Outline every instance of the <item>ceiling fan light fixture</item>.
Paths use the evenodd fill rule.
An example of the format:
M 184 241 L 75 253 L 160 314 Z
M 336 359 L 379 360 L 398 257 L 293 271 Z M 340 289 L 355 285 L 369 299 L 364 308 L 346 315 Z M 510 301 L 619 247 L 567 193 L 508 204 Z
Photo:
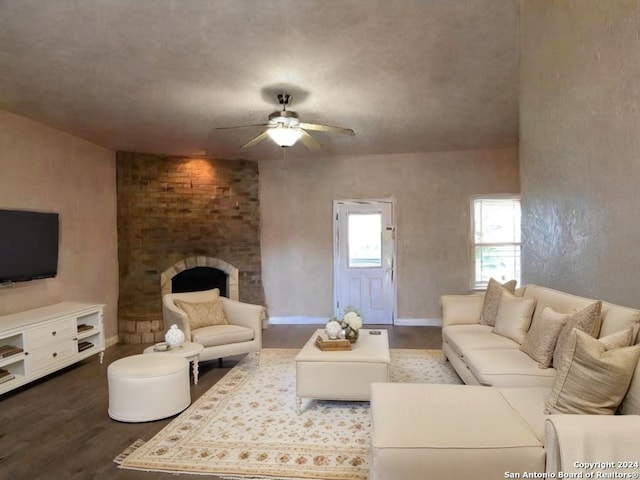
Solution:
M 274 128 L 270 128 L 267 132 L 269 136 L 278 146 L 283 147 L 289 147 L 294 145 L 299 139 L 303 132 L 298 128 L 285 126 L 283 125 L 279 125 Z
M 346 128 L 317 123 L 300 122 L 297 112 L 286 110 L 290 100 L 290 94 L 278 94 L 278 102 L 282 106 L 282 110 L 272 112 L 268 117 L 268 123 L 260 124 L 243 125 L 231 127 L 219 127 L 215 130 L 241 129 L 261 127 L 264 129 L 248 141 L 241 145 L 241 149 L 253 147 L 268 137 L 272 139 L 279 147 L 289 147 L 294 145 L 299 139 L 306 148 L 312 150 L 316 150 L 320 149 L 322 145 L 308 131 L 316 132 L 335 133 L 344 135 L 355 136 L 354 130 Z

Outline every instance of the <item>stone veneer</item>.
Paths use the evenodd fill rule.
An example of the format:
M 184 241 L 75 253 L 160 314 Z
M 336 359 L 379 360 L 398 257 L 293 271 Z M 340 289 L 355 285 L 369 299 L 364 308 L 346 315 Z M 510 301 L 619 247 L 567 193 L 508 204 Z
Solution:
M 151 343 L 163 340 L 164 334 L 161 301 L 161 289 L 173 269 L 177 271 L 191 263 L 195 266 L 212 266 L 211 262 L 238 268 L 235 283 L 239 301 L 264 304 L 260 250 L 259 181 L 257 163 L 243 160 L 216 160 L 121 152 L 117 153 L 118 240 L 120 277 L 118 314 L 120 339 L 126 343 Z

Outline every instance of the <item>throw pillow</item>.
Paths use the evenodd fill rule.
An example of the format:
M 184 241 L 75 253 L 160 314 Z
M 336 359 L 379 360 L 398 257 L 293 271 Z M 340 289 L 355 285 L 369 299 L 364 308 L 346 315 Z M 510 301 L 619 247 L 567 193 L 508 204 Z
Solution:
M 539 368 L 549 368 L 552 362 L 553 355 L 556 344 L 561 331 L 572 314 L 564 314 L 554 311 L 550 306 L 545 306 L 540 315 L 533 317 L 531 326 L 520 348 L 538 363 Z
M 557 413 L 580 414 L 614 414 L 626 394 L 640 356 L 640 345 L 629 346 L 606 350 L 603 342 L 574 327 L 570 334 L 566 350 L 567 355 L 559 366 L 550 395 L 545 406 L 545 414 Z
M 536 298 L 528 298 L 518 297 L 506 291 L 502 292 L 493 332 L 511 339 L 520 344 L 522 343 L 529 328 L 536 302 Z
M 480 324 L 495 326 L 495 320 L 499 306 L 502 292 L 507 291 L 512 294 L 515 292 L 516 280 L 512 280 L 502 284 L 490 277 L 485 295 L 482 311 L 480 318 Z
M 180 300 L 175 300 L 176 305 L 187 314 L 188 319 L 191 330 L 214 325 L 226 325 L 229 323 L 224 312 L 222 298 L 217 298 L 212 301 L 207 302 L 193 303 Z
M 562 363 L 565 352 L 568 339 L 573 329 L 577 328 L 582 331 L 593 337 L 597 337 L 599 333 L 601 325 L 601 315 L 602 301 L 596 301 L 573 314 L 569 319 L 559 335 L 553 356 L 553 367 L 557 369 L 560 363 Z
M 638 329 L 638 325 L 631 325 L 626 328 L 602 338 L 598 339 L 603 345 L 606 350 L 612 350 L 614 349 L 633 345 L 637 334 Z

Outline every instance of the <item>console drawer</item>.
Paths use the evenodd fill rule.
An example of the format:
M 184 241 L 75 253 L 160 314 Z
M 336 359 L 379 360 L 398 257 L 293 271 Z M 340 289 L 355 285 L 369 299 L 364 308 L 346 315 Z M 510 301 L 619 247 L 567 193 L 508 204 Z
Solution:
M 76 333 L 76 321 L 72 318 L 69 318 L 54 322 L 42 327 L 36 328 L 28 332 L 28 348 L 31 350 L 67 339 L 71 339 L 75 337 Z
M 36 375 L 45 371 L 52 370 L 57 370 L 56 365 L 60 363 L 65 363 L 72 359 L 77 353 L 77 342 L 73 339 L 62 341 L 48 347 L 44 347 L 30 352 L 28 361 L 31 374 Z

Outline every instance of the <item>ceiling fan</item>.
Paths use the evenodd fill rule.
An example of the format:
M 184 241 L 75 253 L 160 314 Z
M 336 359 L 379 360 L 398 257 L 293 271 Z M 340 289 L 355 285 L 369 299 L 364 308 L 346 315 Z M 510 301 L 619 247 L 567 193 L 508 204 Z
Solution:
M 332 133 L 336 133 L 344 135 L 354 136 L 355 132 L 351 129 L 315 123 L 306 123 L 300 122 L 297 112 L 286 110 L 291 99 L 291 95 L 283 93 L 277 95 L 278 101 L 283 110 L 272 112 L 268 117 L 268 123 L 230 127 L 220 127 L 215 130 L 222 130 L 246 128 L 264 127 L 266 129 L 251 139 L 241 146 L 242 149 L 250 148 L 267 138 L 271 138 L 275 143 L 281 147 L 289 147 L 295 144 L 299 140 L 303 145 L 312 150 L 317 150 L 321 148 L 321 143 L 307 132 L 312 131 Z

